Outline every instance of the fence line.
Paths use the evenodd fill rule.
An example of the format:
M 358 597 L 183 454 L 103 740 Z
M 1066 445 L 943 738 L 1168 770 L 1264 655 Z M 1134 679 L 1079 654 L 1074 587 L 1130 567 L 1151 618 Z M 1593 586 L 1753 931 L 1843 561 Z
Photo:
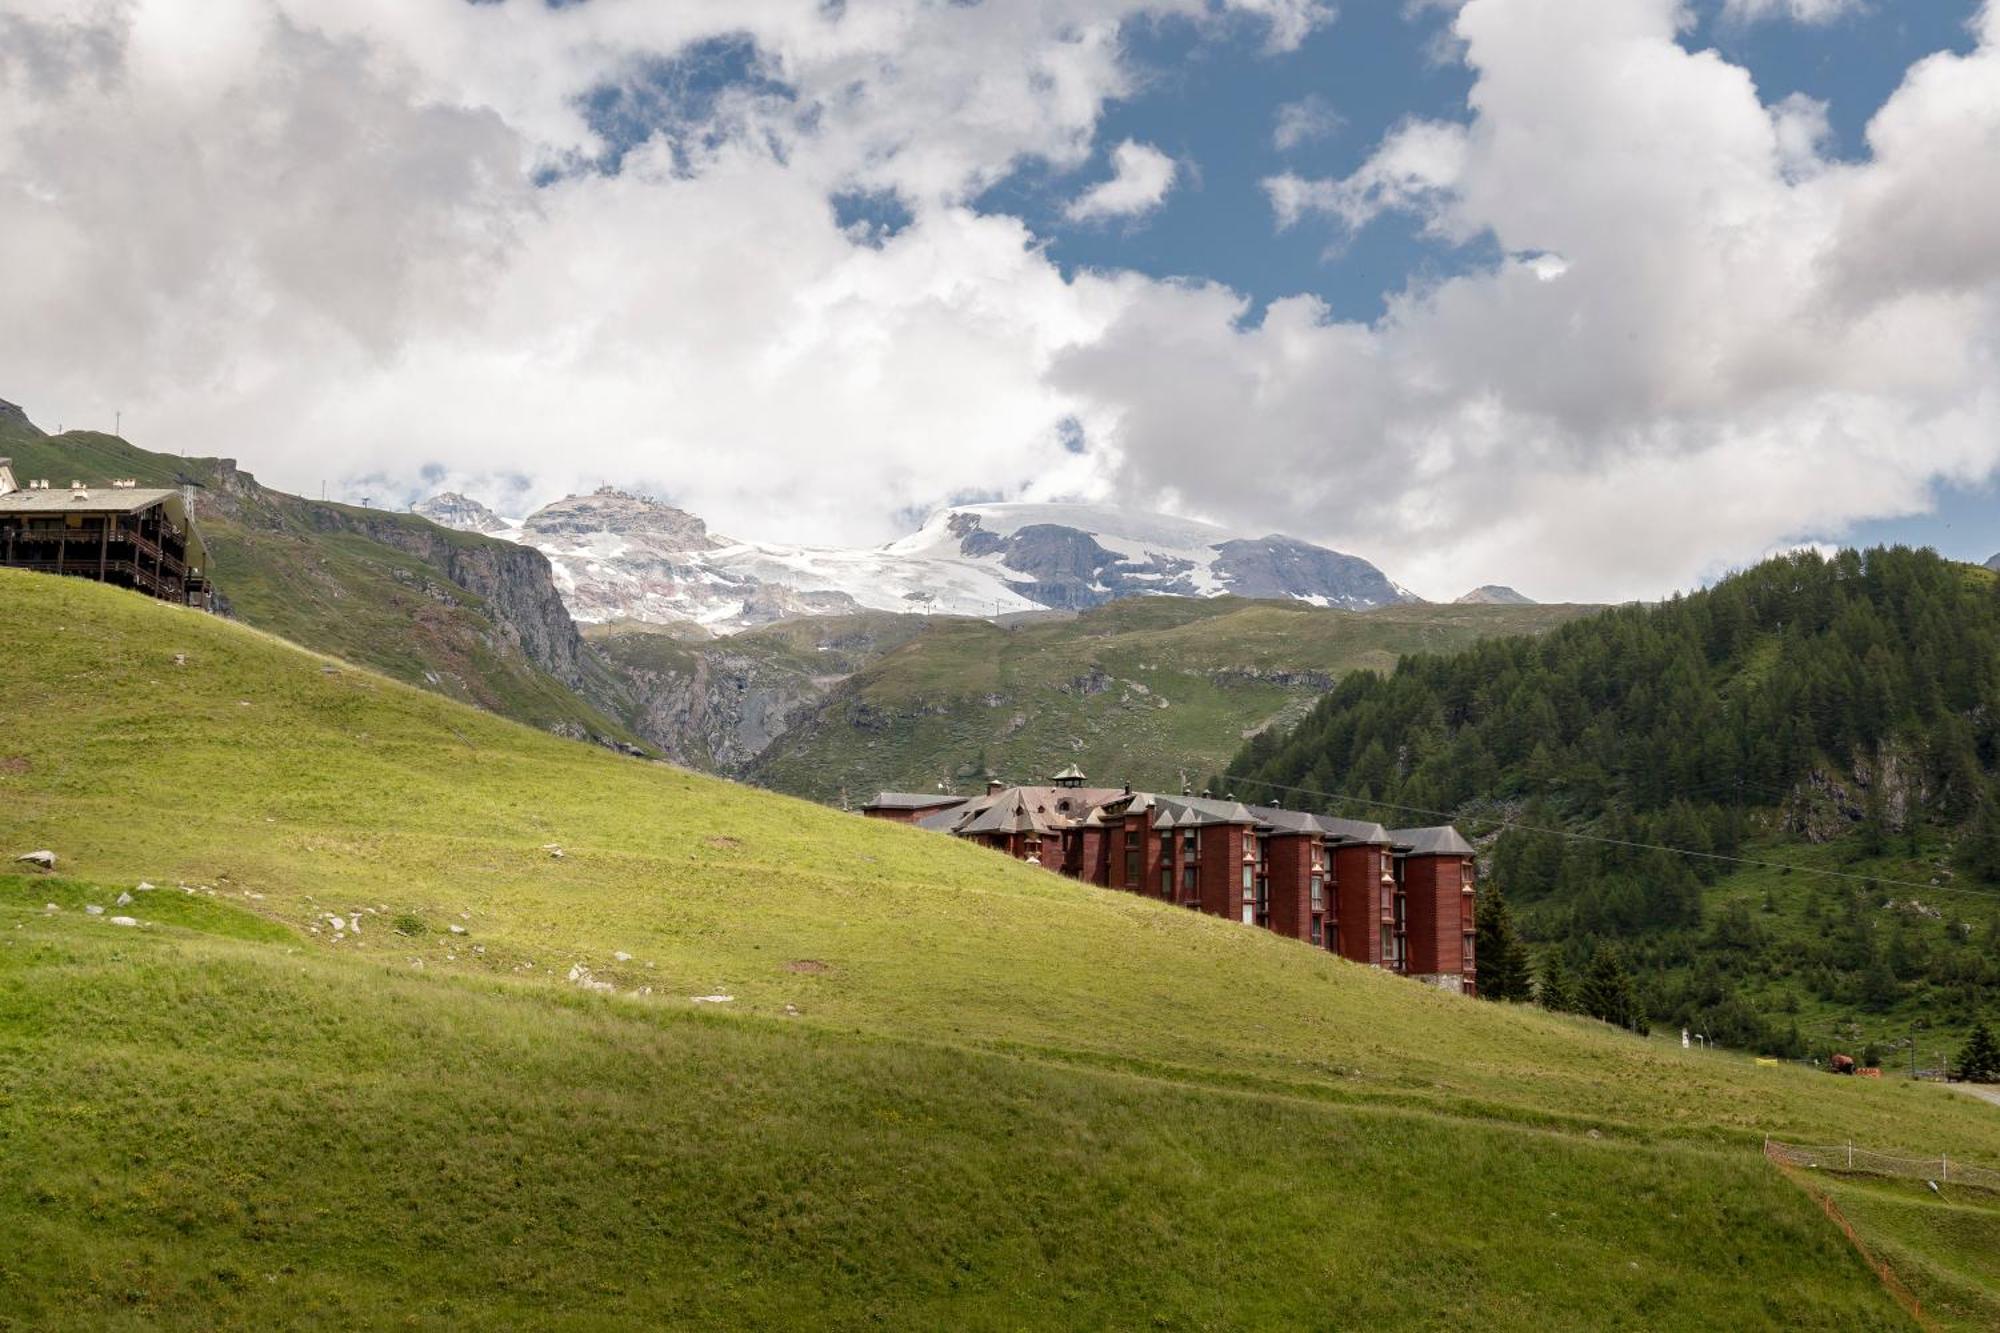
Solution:
M 1967 1185 L 2000 1191 L 2000 1171 L 1951 1159 L 1947 1154 L 1926 1158 L 1908 1158 L 1879 1153 L 1853 1145 L 1811 1146 L 1786 1144 L 1766 1138 L 1765 1155 L 1774 1162 L 1797 1167 Z

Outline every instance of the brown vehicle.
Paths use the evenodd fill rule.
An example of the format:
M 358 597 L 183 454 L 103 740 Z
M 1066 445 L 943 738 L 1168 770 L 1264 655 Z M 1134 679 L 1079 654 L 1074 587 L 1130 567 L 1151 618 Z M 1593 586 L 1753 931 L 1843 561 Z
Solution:
M 1856 1062 L 1853 1057 L 1845 1054 L 1833 1054 L 1830 1061 L 1829 1072 L 1837 1074 L 1854 1075 L 1856 1071 Z

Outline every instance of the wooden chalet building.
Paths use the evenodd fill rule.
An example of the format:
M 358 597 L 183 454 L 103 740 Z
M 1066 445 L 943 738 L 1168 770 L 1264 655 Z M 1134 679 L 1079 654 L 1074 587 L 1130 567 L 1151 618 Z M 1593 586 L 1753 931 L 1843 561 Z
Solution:
M 1468 994 L 1476 992 L 1474 849 L 1451 827 L 1391 830 L 1377 824 L 1222 800 L 1087 787 L 1084 775 L 1072 766 L 1043 786 L 1009 788 L 995 782 L 983 797 L 949 799 L 885 792 L 862 811 L 967 839 L 1093 884 L 1129 891 L 1274 931 L 1353 960 Z
M 67 488 L 54 488 L 45 479 L 16 484 L 9 459 L 0 458 L 0 566 L 85 578 L 135 590 L 166 601 L 213 610 L 213 593 L 207 578 L 208 555 L 182 492 L 170 489 L 144 489 L 127 480 L 96 488 L 74 480 Z

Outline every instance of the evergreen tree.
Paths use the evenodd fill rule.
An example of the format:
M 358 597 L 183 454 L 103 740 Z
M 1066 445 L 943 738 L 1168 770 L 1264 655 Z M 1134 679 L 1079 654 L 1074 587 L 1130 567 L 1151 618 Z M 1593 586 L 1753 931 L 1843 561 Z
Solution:
M 1544 964 L 1537 990 L 1537 1001 L 1543 1007 L 1555 1012 L 1575 1012 L 1577 1008 L 1576 996 L 1559 954 L 1551 953 Z
M 1578 993 L 1578 1006 L 1581 1012 L 1609 1023 L 1635 1030 L 1642 1025 L 1636 983 L 1619 950 L 1613 944 L 1601 943 L 1595 950 Z
M 1988 883 L 2000 883 L 2000 809 L 1989 791 L 1984 791 L 1976 804 L 1970 824 L 1954 851 L 1954 861 L 1960 870 Z
M 1534 997 L 1529 960 L 1513 923 L 1511 912 L 1498 883 L 1490 881 L 1480 889 L 1476 917 L 1477 936 L 1475 950 L 1479 995 L 1486 999 L 1527 1001 Z
M 1983 1020 L 1976 1024 L 1960 1054 L 1955 1074 L 1959 1079 L 1969 1082 L 1989 1082 L 2000 1080 L 2000 1043 Z

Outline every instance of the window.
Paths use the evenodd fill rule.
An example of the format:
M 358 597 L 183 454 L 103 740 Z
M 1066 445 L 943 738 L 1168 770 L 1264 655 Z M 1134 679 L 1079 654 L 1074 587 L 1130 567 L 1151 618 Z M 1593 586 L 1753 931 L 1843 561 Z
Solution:
M 1182 845 L 1184 855 L 1188 857 L 1194 857 L 1198 855 L 1198 843 L 1196 831 L 1188 830 L 1183 835 Z
M 1246 861 L 1242 870 L 1242 886 L 1246 902 L 1251 897 L 1254 881 L 1254 865 Z
M 1189 893 L 1194 893 L 1198 888 L 1197 871 L 1196 867 L 1190 865 L 1183 868 L 1183 890 Z
M 1242 919 L 1243 923 L 1252 925 L 1256 924 L 1254 913 L 1254 908 L 1250 903 L 1246 902 L 1243 907 L 1242 912 Z
M 1320 916 L 1315 915 L 1311 918 L 1310 927 L 1310 939 L 1312 944 L 1319 945 L 1322 941 L 1322 922 Z
M 1163 898 L 1171 898 L 1173 891 L 1173 872 L 1171 866 L 1163 865 L 1160 870 L 1160 893 Z
M 1462 966 L 1468 967 L 1472 965 L 1474 957 L 1476 933 L 1467 932 L 1462 937 Z
M 1124 883 L 1128 886 L 1135 888 L 1140 887 L 1141 879 L 1141 853 L 1135 849 L 1126 851 L 1125 862 L 1125 876 Z
M 1310 906 L 1313 911 L 1317 912 L 1323 909 L 1323 881 L 1320 874 L 1315 873 L 1310 876 L 1309 884 L 1310 892 Z
M 1395 944 L 1393 932 L 1391 927 L 1384 925 L 1381 929 L 1380 947 L 1382 962 L 1387 963 L 1393 961 L 1395 950 Z

